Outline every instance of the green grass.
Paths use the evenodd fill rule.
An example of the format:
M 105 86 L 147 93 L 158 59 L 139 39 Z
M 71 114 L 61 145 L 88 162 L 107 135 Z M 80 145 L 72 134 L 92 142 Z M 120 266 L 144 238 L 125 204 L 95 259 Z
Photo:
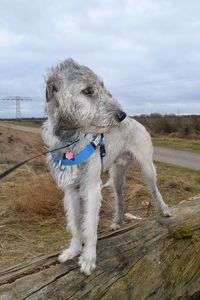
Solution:
M 169 137 L 157 137 L 152 139 L 153 141 L 153 145 L 158 146 L 170 148 L 173 148 L 181 150 L 195 152 L 200 153 L 200 140 L 188 139 L 179 138 Z

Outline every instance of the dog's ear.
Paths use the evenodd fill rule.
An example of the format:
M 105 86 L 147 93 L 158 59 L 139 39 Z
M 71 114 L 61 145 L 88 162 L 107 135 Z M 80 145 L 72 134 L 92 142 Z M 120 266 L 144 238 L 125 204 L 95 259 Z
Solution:
M 49 78 L 47 82 L 46 83 L 46 101 L 49 102 L 53 100 L 56 100 L 58 91 L 59 91 L 60 87 L 60 83 L 59 79 L 55 78 L 51 78 L 53 77 Z

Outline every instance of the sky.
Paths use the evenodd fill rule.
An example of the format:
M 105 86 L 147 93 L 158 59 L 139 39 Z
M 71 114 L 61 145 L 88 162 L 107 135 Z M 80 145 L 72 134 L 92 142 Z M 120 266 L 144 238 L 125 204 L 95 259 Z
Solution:
M 94 70 L 104 81 L 105 85 L 121 104 L 126 112 L 131 115 L 155 113 L 200 113 L 200 1 L 196 0 L 90 0 L 83 1 L 78 0 L 0 0 L 0 118 L 6 118 L 15 117 L 15 101 L 6 101 L 1 99 L 7 96 L 25 96 L 30 97 L 34 100 L 21 102 L 22 117 L 39 117 L 44 116 L 44 103 L 45 75 L 50 67 L 65 59 L 70 57 Z

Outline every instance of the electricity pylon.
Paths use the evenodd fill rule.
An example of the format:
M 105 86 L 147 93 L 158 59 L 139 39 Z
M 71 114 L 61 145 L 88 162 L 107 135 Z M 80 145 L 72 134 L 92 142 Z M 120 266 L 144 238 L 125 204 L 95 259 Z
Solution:
M 16 96 L 9 96 L 4 98 L 1 100 L 10 101 L 15 101 L 16 103 L 16 119 L 19 120 L 21 119 L 21 109 L 20 102 L 23 101 L 32 101 L 32 98 L 28 97 Z

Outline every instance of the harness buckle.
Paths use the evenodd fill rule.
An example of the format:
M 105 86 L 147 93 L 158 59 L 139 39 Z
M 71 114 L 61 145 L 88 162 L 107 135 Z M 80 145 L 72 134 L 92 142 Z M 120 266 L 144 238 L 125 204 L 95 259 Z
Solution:
M 98 135 L 97 136 L 91 143 L 95 149 L 96 149 L 99 144 L 100 144 L 101 137 L 102 136 Z

